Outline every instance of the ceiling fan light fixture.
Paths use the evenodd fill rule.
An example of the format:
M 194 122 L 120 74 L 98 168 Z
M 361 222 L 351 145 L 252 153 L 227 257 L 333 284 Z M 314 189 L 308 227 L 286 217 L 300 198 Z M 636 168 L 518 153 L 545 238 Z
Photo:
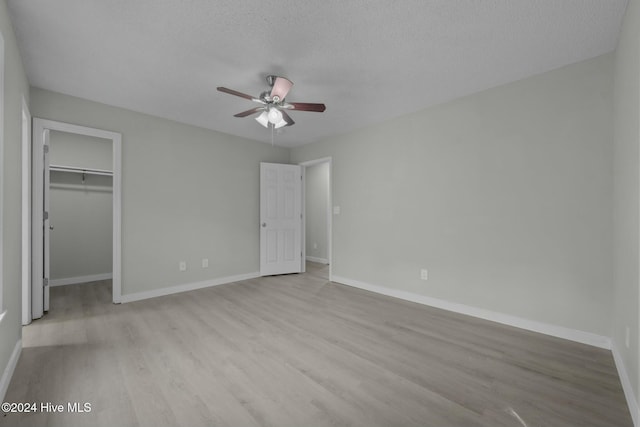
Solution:
M 268 113 L 268 121 L 274 125 L 278 124 L 283 121 L 283 116 L 280 110 L 276 108 L 271 108 Z
M 274 124 L 274 128 L 277 129 L 278 129 L 287 125 L 289 123 L 283 119 L 279 122 Z
M 269 123 L 269 115 L 267 111 L 263 111 L 256 119 L 262 126 L 267 127 L 268 127 Z

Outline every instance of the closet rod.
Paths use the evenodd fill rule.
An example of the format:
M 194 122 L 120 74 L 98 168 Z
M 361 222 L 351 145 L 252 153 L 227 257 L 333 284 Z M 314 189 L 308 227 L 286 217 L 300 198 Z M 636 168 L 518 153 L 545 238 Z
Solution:
M 85 174 L 103 175 L 108 176 L 112 176 L 114 172 L 107 170 L 86 168 L 70 167 L 72 166 L 53 165 L 53 164 L 49 166 L 49 171 L 71 172 Z

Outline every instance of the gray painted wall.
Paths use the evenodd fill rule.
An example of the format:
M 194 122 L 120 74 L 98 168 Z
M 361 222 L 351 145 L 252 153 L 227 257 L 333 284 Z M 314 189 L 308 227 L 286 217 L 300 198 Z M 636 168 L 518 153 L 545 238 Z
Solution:
M 631 379 L 636 398 L 640 398 L 639 387 L 639 335 L 640 331 L 638 315 L 639 303 L 639 233 L 640 173 L 639 164 L 640 152 L 639 148 L 640 140 L 640 5 L 638 1 L 632 0 L 628 5 L 615 58 L 615 97 L 614 110 L 615 114 L 614 201 L 614 256 L 615 262 L 614 277 L 615 289 L 612 312 L 613 316 L 612 335 L 614 345 L 618 350 Z M 625 327 L 630 329 L 630 345 L 628 349 L 625 344 Z
M 286 149 L 127 110 L 38 89 L 31 88 L 31 107 L 33 116 L 108 130 L 122 133 L 122 295 L 130 294 L 259 271 L 259 165 L 260 161 L 288 163 L 290 153 Z M 179 272 L 179 261 L 187 261 L 187 271 Z M 201 268 L 202 258 L 209 258 L 209 268 Z
M 305 208 L 306 224 L 306 256 L 315 258 L 316 261 L 323 260 L 328 261 L 328 226 L 327 213 L 329 201 L 329 162 L 314 165 L 306 168 L 305 179 L 306 186 L 305 191 L 306 204 Z
M 333 205 L 341 206 L 341 214 L 333 217 L 333 275 L 402 290 L 546 323 L 608 336 L 611 325 L 612 283 L 612 78 L 613 58 L 610 54 L 500 87 L 318 143 L 292 149 L 293 163 L 332 156 Z M 429 268 L 429 281 L 420 281 L 419 269 Z
M 3 261 L 2 282 L 3 302 L 6 309 L 6 315 L 0 323 L 0 375 L 4 372 L 16 343 L 21 337 L 21 179 L 21 113 L 23 96 L 29 102 L 29 88 L 4 0 L 0 0 L 0 31 L 3 37 L 5 47 L 4 92 L 4 127 L 3 131 L 4 157 L 2 164 L 2 189 L 0 195 L 3 199 L 2 225 L 3 229 Z

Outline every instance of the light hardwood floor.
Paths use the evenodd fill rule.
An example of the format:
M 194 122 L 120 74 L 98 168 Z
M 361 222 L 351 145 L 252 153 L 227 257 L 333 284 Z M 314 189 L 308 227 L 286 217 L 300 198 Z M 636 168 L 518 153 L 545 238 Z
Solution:
M 450 426 L 632 426 L 610 351 L 583 345 L 435 309 L 328 282 L 325 267 L 309 263 L 308 274 L 268 277 L 121 305 L 111 305 L 109 282 L 52 288 L 51 313 L 24 329 L 24 349 L 5 400 L 11 402 L 91 402 L 90 414 L 48 413 L 0 416 L 0 425 L 49 426 Z

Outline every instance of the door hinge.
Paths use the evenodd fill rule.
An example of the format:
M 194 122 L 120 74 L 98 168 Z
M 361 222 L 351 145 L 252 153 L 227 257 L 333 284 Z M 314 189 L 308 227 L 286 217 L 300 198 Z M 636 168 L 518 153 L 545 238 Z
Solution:
M 44 278 L 43 281 L 43 285 L 46 287 L 50 286 L 49 285 L 49 280 L 48 278 Z
M 43 220 L 48 220 L 49 218 L 49 212 L 45 211 L 43 213 Z
M 49 145 L 44 145 L 43 148 L 45 154 L 49 152 Z

